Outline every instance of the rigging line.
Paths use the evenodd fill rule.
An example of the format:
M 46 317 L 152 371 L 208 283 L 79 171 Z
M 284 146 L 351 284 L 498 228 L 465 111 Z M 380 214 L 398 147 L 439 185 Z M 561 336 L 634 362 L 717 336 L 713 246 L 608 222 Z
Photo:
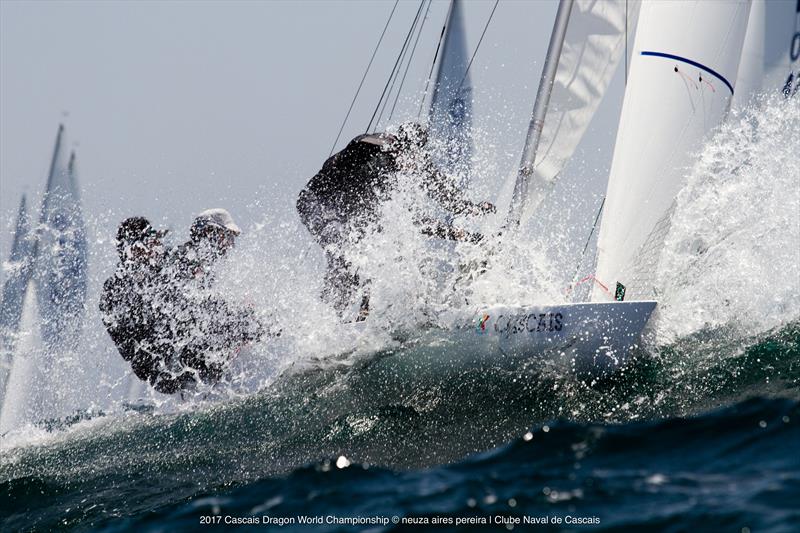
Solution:
M 391 121 L 405 81 L 416 49 L 431 7 L 433 0 L 429 0 L 427 9 L 424 16 L 418 33 L 415 41 L 405 70 L 392 108 L 388 120 Z
M 604 196 L 601 203 L 599 208 L 591 230 L 587 239 L 584 247 L 579 259 L 578 264 L 574 273 L 571 279 L 573 279 L 577 276 L 584 259 L 586 251 L 597 226 L 600 216 L 603 210 L 606 199 L 606 197 Z
M 450 14 L 453 8 L 453 2 L 451 1 L 445 21 L 442 27 L 433 60 L 425 85 L 422 96 L 420 100 L 420 104 L 417 116 L 418 120 L 420 117 L 422 108 L 426 98 L 430 82 L 434 68 L 435 67 L 439 52 L 446 30 Z
M 418 9 L 414 20 L 405 40 L 394 66 L 381 95 L 378 103 L 373 113 L 365 133 L 368 133 L 377 114 L 384 97 L 397 68 L 404 51 L 406 48 L 421 12 L 424 4 L 424 0 Z
M 332 155 L 336 145 L 341 135 L 359 94 L 381 43 L 384 37 L 397 6 L 400 0 L 396 0 L 392 10 L 380 36 L 377 44 L 374 50 L 355 94 L 342 124 L 331 149 L 329 154 L 329 158 Z
M 392 81 L 383 103 L 375 125 L 375 129 L 379 130 L 386 109 L 391 98 L 392 93 L 400 75 L 400 71 L 407 55 L 409 50 L 410 40 L 404 43 L 400 60 L 396 70 L 392 74 Z M 416 30 L 418 24 L 419 16 L 416 16 L 412 24 L 411 37 Z M 426 0 L 421 0 L 420 8 L 422 8 Z
M 477 53 L 487 30 L 497 7 L 498 7 L 499 1 L 500 0 L 496 0 L 479 40 L 467 66 L 466 70 L 458 87 L 459 91 L 460 90 L 469 72 L 470 68 Z

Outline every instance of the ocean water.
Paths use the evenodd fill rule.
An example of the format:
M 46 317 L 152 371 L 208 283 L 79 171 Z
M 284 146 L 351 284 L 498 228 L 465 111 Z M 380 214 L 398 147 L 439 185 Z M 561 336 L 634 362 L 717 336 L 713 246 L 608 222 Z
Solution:
M 701 151 L 678 200 L 658 273 L 664 296 L 641 349 L 618 375 L 586 378 L 534 358 L 520 365 L 460 364 L 446 333 L 461 300 L 477 300 L 511 304 L 544 295 L 557 302 L 563 282 L 542 243 L 528 243 L 491 260 L 488 272 L 456 297 L 424 269 L 444 252 L 430 249 L 409 230 L 407 203 L 418 201 L 412 189 L 387 207 L 383 235 L 359 251 L 358 264 L 371 275 L 374 306 L 366 330 L 355 340 L 317 297 L 319 272 L 289 236 L 294 229 L 264 222 L 271 235 L 287 232 L 287 238 L 271 240 L 269 258 L 263 255 L 258 227 L 220 281 L 220 289 L 272 311 L 263 317 L 283 329 L 282 337 L 243 355 L 229 384 L 180 399 L 166 399 L 149 391 L 129 392 L 122 367 L 112 367 L 104 332 L 89 330 L 84 353 L 59 355 L 48 376 L 12 386 L 14 418 L 0 436 L 0 531 L 180 531 L 237 526 L 279 531 L 511 530 L 797 531 L 800 526 L 800 317 L 800 167 L 796 156 L 800 131 L 800 100 L 768 99 L 758 107 L 733 116 Z M 47 394 L 58 399 L 61 409 L 42 409 Z M 39 355 L 34 347 L 22 360 L 29 368 Z M 465 261 L 475 249 L 449 250 Z

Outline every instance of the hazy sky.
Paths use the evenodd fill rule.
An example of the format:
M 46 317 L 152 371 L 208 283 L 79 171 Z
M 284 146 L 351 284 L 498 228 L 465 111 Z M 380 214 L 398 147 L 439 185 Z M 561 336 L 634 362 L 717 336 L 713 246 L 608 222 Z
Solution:
M 38 209 L 58 122 L 65 121 L 71 146 L 76 147 L 84 207 L 89 217 L 110 213 L 109 236 L 121 218 L 139 213 L 184 233 L 194 214 L 208 207 L 227 207 L 244 228 L 260 220 L 264 210 L 293 210 L 295 195 L 325 159 L 394 2 L 390 1 L 109 2 L 21 2 L 1 0 L 0 13 L 0 255 L 7 258 L 13 220 L 21 194 L 26 190 Z M 557 5 L 556 1 L 501 1 L 472 66 L 479 156 L 490 162 L 491 175 L 480 176 L 475 186 L 490 199 L 518 162 Z M 365 129 L 419 4 L 415 1 L 401 0 L 339 145 Z M 428 16 L 393 122 L 416 113 L 449 2 L 435 0 Z M 581 168 L 591 166 L 593 152 L 609 152 L 619 107 L 612 107 L 598 116 Z M 473 51 L 495 2 L 478 0 L 465 3 L 469 49 Z M 621 94 L 619 76 L 612 88 Z

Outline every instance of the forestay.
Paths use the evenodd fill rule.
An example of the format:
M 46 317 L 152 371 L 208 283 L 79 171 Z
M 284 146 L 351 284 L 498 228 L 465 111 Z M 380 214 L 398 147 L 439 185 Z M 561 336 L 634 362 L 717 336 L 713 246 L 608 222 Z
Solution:
M 612 289 L 617 281 L 626 287 L 628 297 L 639 299 L 657 296 L 654 280 L 661 246 L 669 227 L 669 215 L 687 170 L 707 134 L 721 123 L 731 104 L 751 6 L 747 1 L 687 2 L 653 1 L 642 4 L 609 181 L 605 210 L 599 236 L 597 279 Z M 594 289 L 593 300 L 603 300 L 613 297 L 597 285 Z

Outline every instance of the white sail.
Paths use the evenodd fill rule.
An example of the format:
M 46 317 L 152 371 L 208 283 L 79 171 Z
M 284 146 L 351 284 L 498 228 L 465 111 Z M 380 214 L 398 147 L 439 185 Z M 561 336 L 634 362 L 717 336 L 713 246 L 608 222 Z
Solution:
M 660 248 L 669 226 L 669 214 L 692 157 L 701 147 L 703 138 L 723 120 L 731 104 L 749 16 L 750 3 L 746 1 L 687 2 L 651 1 L 642 5 L 608 186 L 606 204 L 598 241 L 598 263 L 596 277 L 608 290 L 595 286 L 592 299 L 599 300 L 611 298 L 618 282 L 626 287 L 628 297 L 636 299 L 655 296 L 654 279 Z
M 753 95 L 765 92 L 781 91 L 788 96 L 795 95 L 800 87 L 800 2 L 753 0 L 736 87 L 733 106 L 741 107 L 747 103 Z
M 473 150 L 471 134 L 472 112 L 472 83 L 468 72 L 469 56 L 467 49 L 462 0 L 452 0 L 445 28 L 444 44 L 442 48 L 429 111 L 430 134 L 434 147 L 437 164 L 465 180 L 469 175 Z
M 553 84 L 552 91 L 536 149 L 532 176 L 529 181 L 522 220 L 530 216 L 549 192 L 581 140 L 604 96 L 611 80 L 626 51 L 626 43 L 633 45 L 626 37 L 636 25 L 640 2 L 623 0 L 575 0 L 572 6 Z
M 3 269 L 6 273 L 6 278 L 2 290 L 0 313 L 0 351 L 13 351 L 13 339 L 18 329 L 26 287 L 31 276 L 31 271 L 33 264 L 34 241 L 32 235 L 27 208 L 26 198 L 23 194 L 20 204 L 15 232 L 13 237 L 11 253 L 8 262 L 3 264 Z
M 9 373 L 5 395 L 0 401 L 0 436 L 25 424 L 38 420 L 39 413 L 38 409 L 45 393 L 41 386 L 41 350 L 42 344 L 39 331 L 37 301 L 34 285 L 31 281 L 25 291 L 25 296 L 13 363 Z
M 0 297 L 0 404 L 1 406 L 10 370 L 26 293 L 30 281 L 33 262 L 33 242 L 29 219 L 26 206 L 26 198 L 23 194 L 20 204 L 15 232 L 9 261 L 3 264 L 3 268 L 6 272 L 6 277 Z
M 82 324 L 86 300 L 87 280 L 87 247 L 85 229 L 76 179 L 75 154 L 71 155 L 69 162 L 65 165 L 63 161 L 63 126 L 60 126 L 42 207 L 38 232 L 35 274 L 43 340 L 47 345 L 61 349 L 70 349 L 77 342 Z

